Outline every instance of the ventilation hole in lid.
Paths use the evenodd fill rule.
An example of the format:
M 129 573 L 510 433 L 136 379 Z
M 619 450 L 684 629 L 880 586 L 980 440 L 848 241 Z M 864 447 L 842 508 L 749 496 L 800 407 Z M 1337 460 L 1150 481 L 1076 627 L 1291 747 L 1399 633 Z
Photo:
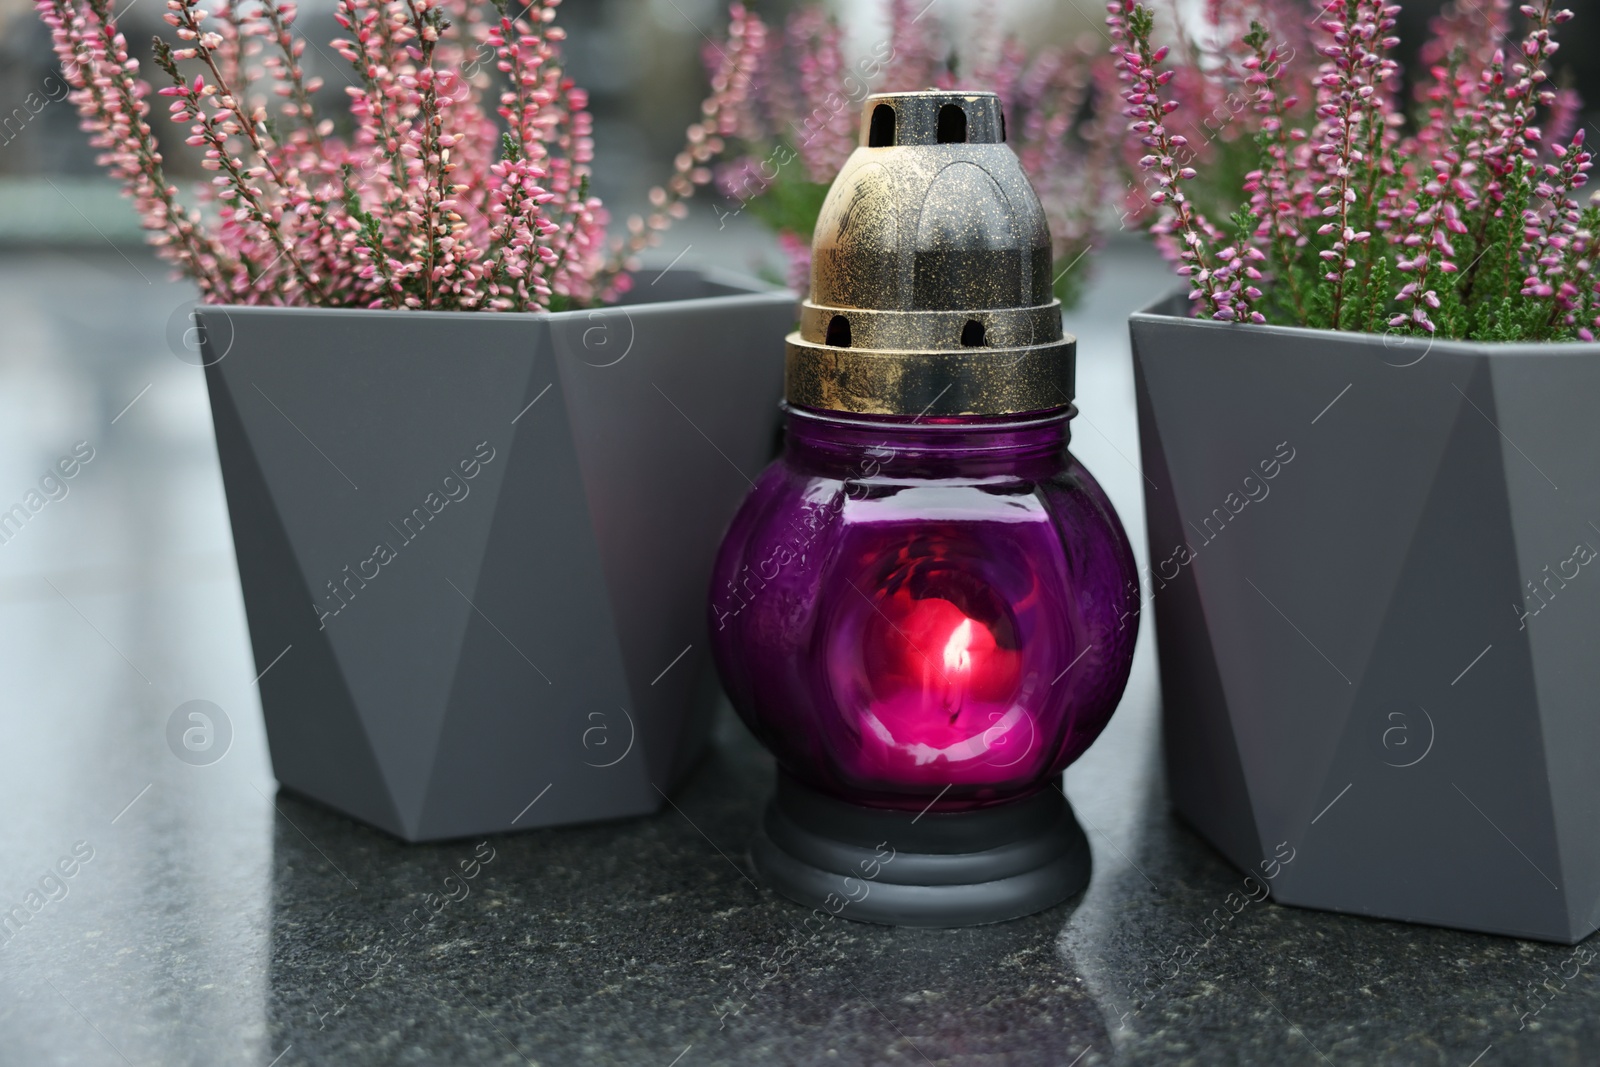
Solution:
M 825 342 L 829 347 L 849 348 L 852 344 L 850 323 L 844 315 L 835 315 L 831 320 L 826 331 Z
M 888 104 L 879 104 L 874 109 L 870 121 L 868 147 L 886 147 L 895 145 L 896 117 L 894 108 Z
M 968 347 L 982 347 L 986 345 L 986 331 L 983 323 L 974 319 L 969 319 L 962 330 L 961 339 L 961 345 Z
M 936 135 L 937 142 L 942 144 L 953 143 L 965 143 L 967 139 L 967 118 L 964 111 L 959 105 L 946 104 L 940 107 L 937 118 Z

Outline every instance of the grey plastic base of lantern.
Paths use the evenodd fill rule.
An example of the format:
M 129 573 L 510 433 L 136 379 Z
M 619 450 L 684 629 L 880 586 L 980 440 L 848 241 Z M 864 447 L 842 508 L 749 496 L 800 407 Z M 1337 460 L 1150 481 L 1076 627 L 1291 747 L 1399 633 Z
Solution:
M 852 920 L 899 926 L 945 928 L 993 923 L 1032 914 L 1062 903 L 1086 888 L 1092 867 L 1088 841 L 1061 792 L 1050 788 L 1018 803 L 971 812 L 918 814 L 864 807 L 824 796 L 780 775 L 777 793 L 768 806 L 751 853 L 759 872 L 775 890 L 796 901 Z

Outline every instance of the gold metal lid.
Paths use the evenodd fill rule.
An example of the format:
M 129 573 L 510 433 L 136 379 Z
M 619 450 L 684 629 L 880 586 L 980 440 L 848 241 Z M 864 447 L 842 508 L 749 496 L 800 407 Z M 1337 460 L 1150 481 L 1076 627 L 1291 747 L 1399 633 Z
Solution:
M 800 327 L 787 338 L 786 391 L 789 402 L 813 408 L 871 414 L 948 416 L 1012 414 L 1066 406 L 1073 399 L 1075 339 L 1063 333 L 1059 303 L 1053 296 L 1050 233 L 1038 198 L 1005 138 L 1004 116 L 996 94 L 948 91 L 875 94 L 865 100 L 859 145 L 846 162 L 823 204 L 813 238 L 811 292 L 802 305 Z

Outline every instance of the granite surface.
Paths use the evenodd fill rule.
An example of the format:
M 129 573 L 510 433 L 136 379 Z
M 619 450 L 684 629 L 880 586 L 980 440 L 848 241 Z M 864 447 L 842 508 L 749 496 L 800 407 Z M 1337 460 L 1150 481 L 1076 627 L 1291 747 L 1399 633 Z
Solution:
M 266 749 L 201 372 L 177 356 L 189 293 L 142 253 L 104 253 L 0 255 L 0 509 L 21 498 L 80 441 L 94 452 L 74 478 L 0 548 L 0 910 L 45 901 L 15 933 L 0 932 L 0 1064 L 380 1064 L 635 1065 L 786 1064 L 1087 1065 L 1098 1064 L 1592 1064 L 1600 1062 L 1600 965 L 1569 948 L 1236 901 L 1243 877 L 1168 813 L 1161 777 L 1153 642 L 1147 624 L 1126 698 L 1107 733 L 1066 776 L 1066 788 L 1092 841 L 1095 876 L 1083 896 L 1030 919 L 962 931 L 892 930 L 837 920 L 812 937 L 798 926 L 806 911 L 774 896 L 753 875 L 745 849 L 773 777 L 771 762 L 726 713 L 706 761 L 657 816 L 632 821 L 410 847 L 275 788 Z M 1114 245 L 1071 328 L 1080 336 L 1079 407 L 1073 449 L 1100 478 L 1131 531 L 1143 531 L 1125 314 L 1170 285 L 1145 252 Z M 200 698 L 222 709 L 232 740 L 213 762 L 178 759 L 167 729 L 178 706 Z

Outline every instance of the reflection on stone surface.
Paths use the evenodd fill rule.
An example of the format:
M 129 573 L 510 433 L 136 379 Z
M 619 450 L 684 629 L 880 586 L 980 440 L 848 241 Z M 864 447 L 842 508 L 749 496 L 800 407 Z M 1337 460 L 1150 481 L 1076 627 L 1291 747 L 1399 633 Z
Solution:
M 808 912 L 753 882 L 745 847 L 772 782 L 771 762 L 728 714 L 713 753 L 663 814 L 647 819 L 410 848 L 289 795 L 280 796 L 275 841 L 269 1020 L 279 1046 L 290 1042 L 312 1062 L 361 1062 L 404 1049 L 418 1062 L 597 1063 L 667 1063 L 688 1045 L 695 1063 L 922 1062 L 1046 1064 L 1067 1063 L 1092 1043 L 1106 1048 L 1101 1012 L 1053 960 L 1053 938 L 1072 904 L 1020 922 L 959 931 L 896 930 L 835 919 L 813 933 L 800 927 Z

